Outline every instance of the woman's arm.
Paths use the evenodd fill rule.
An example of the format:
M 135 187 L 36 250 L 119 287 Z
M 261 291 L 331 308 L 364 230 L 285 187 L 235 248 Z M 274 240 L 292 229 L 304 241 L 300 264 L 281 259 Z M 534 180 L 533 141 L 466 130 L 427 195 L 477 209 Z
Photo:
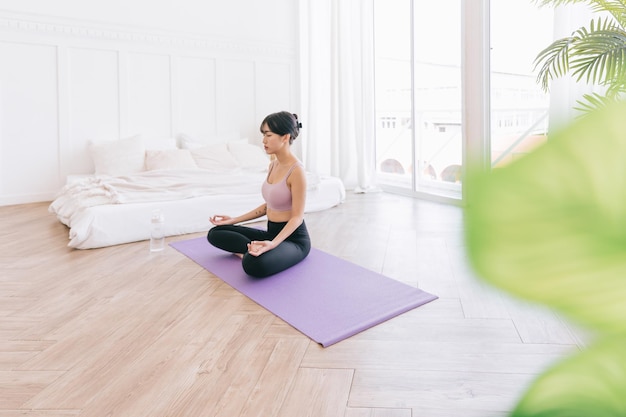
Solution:
M 215 215 L 210 218 L 211 223 L 215 225 L 227 225 L 239 223 L 255 219 L 260 217 L 266 214 L 267 208 L 265 203 L 258 207 L 246 213 L 239 216 L 233 218 L 229 216 L 223 215 Z

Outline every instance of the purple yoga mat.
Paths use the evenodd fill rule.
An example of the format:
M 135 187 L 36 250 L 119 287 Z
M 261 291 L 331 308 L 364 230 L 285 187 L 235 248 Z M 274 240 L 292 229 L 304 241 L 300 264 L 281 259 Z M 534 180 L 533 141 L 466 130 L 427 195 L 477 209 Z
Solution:
M 331 345 L 394 317 L 438 298 L 439 297 L 313 248 L 305 260 L 283 272 L 261 279 L 251 277 L 244 272 L 239 258 L 229 253 L 219 250 L 208 243 L 205 237 L 169 243 L 170 245 L 233 287 L 282 319 L 324 347 Z

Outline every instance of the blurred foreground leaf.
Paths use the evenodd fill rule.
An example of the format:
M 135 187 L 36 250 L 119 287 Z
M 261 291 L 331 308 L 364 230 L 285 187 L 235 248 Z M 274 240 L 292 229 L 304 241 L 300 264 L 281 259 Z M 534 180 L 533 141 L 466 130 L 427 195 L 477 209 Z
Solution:
M 596 344 L 555 366 L 538 378 L 519 403 L 511 417 L 617 417 L 626 416 L 626 337 L 608 339 Z
M 551 136 L 546 144 L 514 163 L 488 174 L 469 172 L 465 185 L 469 193 L 465 213 L 467 246 L 471 264 L 483 279 L 517 296 L 547 305 L 594 331 L 599 341 L 584 351 L 553 367 L 535 381 L 514 410 L 512 417 L 611 417 L 626 416 L 626 104 L 618 103 L 588 114 L 557 134 Z
M 465 214 L 467 246 L 471 264 L 483 279 L 520 297 L 548 305 L 577 322 L 597 331 L 611 333 L 626 332 L 626 104 L 620 103 L 581 118 L 564 130 L 550 137 L 547 143 L 514 163 L 488 174 L 468 173 L 466 185 L 469 192 Z

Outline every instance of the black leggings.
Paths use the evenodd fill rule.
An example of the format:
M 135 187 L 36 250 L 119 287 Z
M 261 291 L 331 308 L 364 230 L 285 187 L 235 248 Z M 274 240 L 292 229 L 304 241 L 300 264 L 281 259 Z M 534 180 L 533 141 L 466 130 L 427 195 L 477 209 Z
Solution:
M 269 276 L 284 270 L 300 262 L 309 254 L 311 246 L 309 235 L 304 221 L 290 236 L 275 248 L 258 256 L 249 255 L 247 248 L 247 244 L 254 241 L 272 240 L 283 228 L 288 223 L 284 222 L 279 223 L 267 221 L 267 231 L 239 225 L 224 225 L 216 226 L 209 230 L 207 239 L 213 246 L 229 252 L 243 254 L 242 265 L 245 272 L 249 275 L 260 278 Z

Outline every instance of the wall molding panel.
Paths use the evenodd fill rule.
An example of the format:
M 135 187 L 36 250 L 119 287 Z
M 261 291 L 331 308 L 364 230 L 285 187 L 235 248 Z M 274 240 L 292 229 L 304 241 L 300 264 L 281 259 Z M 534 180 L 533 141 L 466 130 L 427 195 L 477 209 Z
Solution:
M 264 44 L 252 38 L 214 37 L 44 16 L 0 11 L 0 119 L 0 206 L 52 200 L 70 174 L 86 174 L 94 171 L 88 149 L 91 141 L 114 140 L 140 133 L 146 140 L 170 138 L 184 132 L 207 142 L 225 134 L 256 139 L 259 121 L 268 113 L 293 107 L 297 102 L 296 87 L 297 55 L 294 44 Z
M 77 22 L 70 20 L 51 17 L 8 14 L 0 10 L 0 32 L 12 32 L 16 35 L 28 35 L 47 38 L 52 37 L 81 39 L 85 41 L 99 41 L 131 44 L 144 47 L 148 45 L 160 48 L 168 48 L 176 50 L 187 49 L 203 51 L 222 52 L 230 55 L 237 54 L 245 56 L 258 55 L 268 57 L 295 58 L 295 50 L 285 45 L 274 45 L 249 39 L 213 38 L 194 34 L 169 31 L 149 30 L 140 27 L 124 26 L 113 26 L 95 22 Z

